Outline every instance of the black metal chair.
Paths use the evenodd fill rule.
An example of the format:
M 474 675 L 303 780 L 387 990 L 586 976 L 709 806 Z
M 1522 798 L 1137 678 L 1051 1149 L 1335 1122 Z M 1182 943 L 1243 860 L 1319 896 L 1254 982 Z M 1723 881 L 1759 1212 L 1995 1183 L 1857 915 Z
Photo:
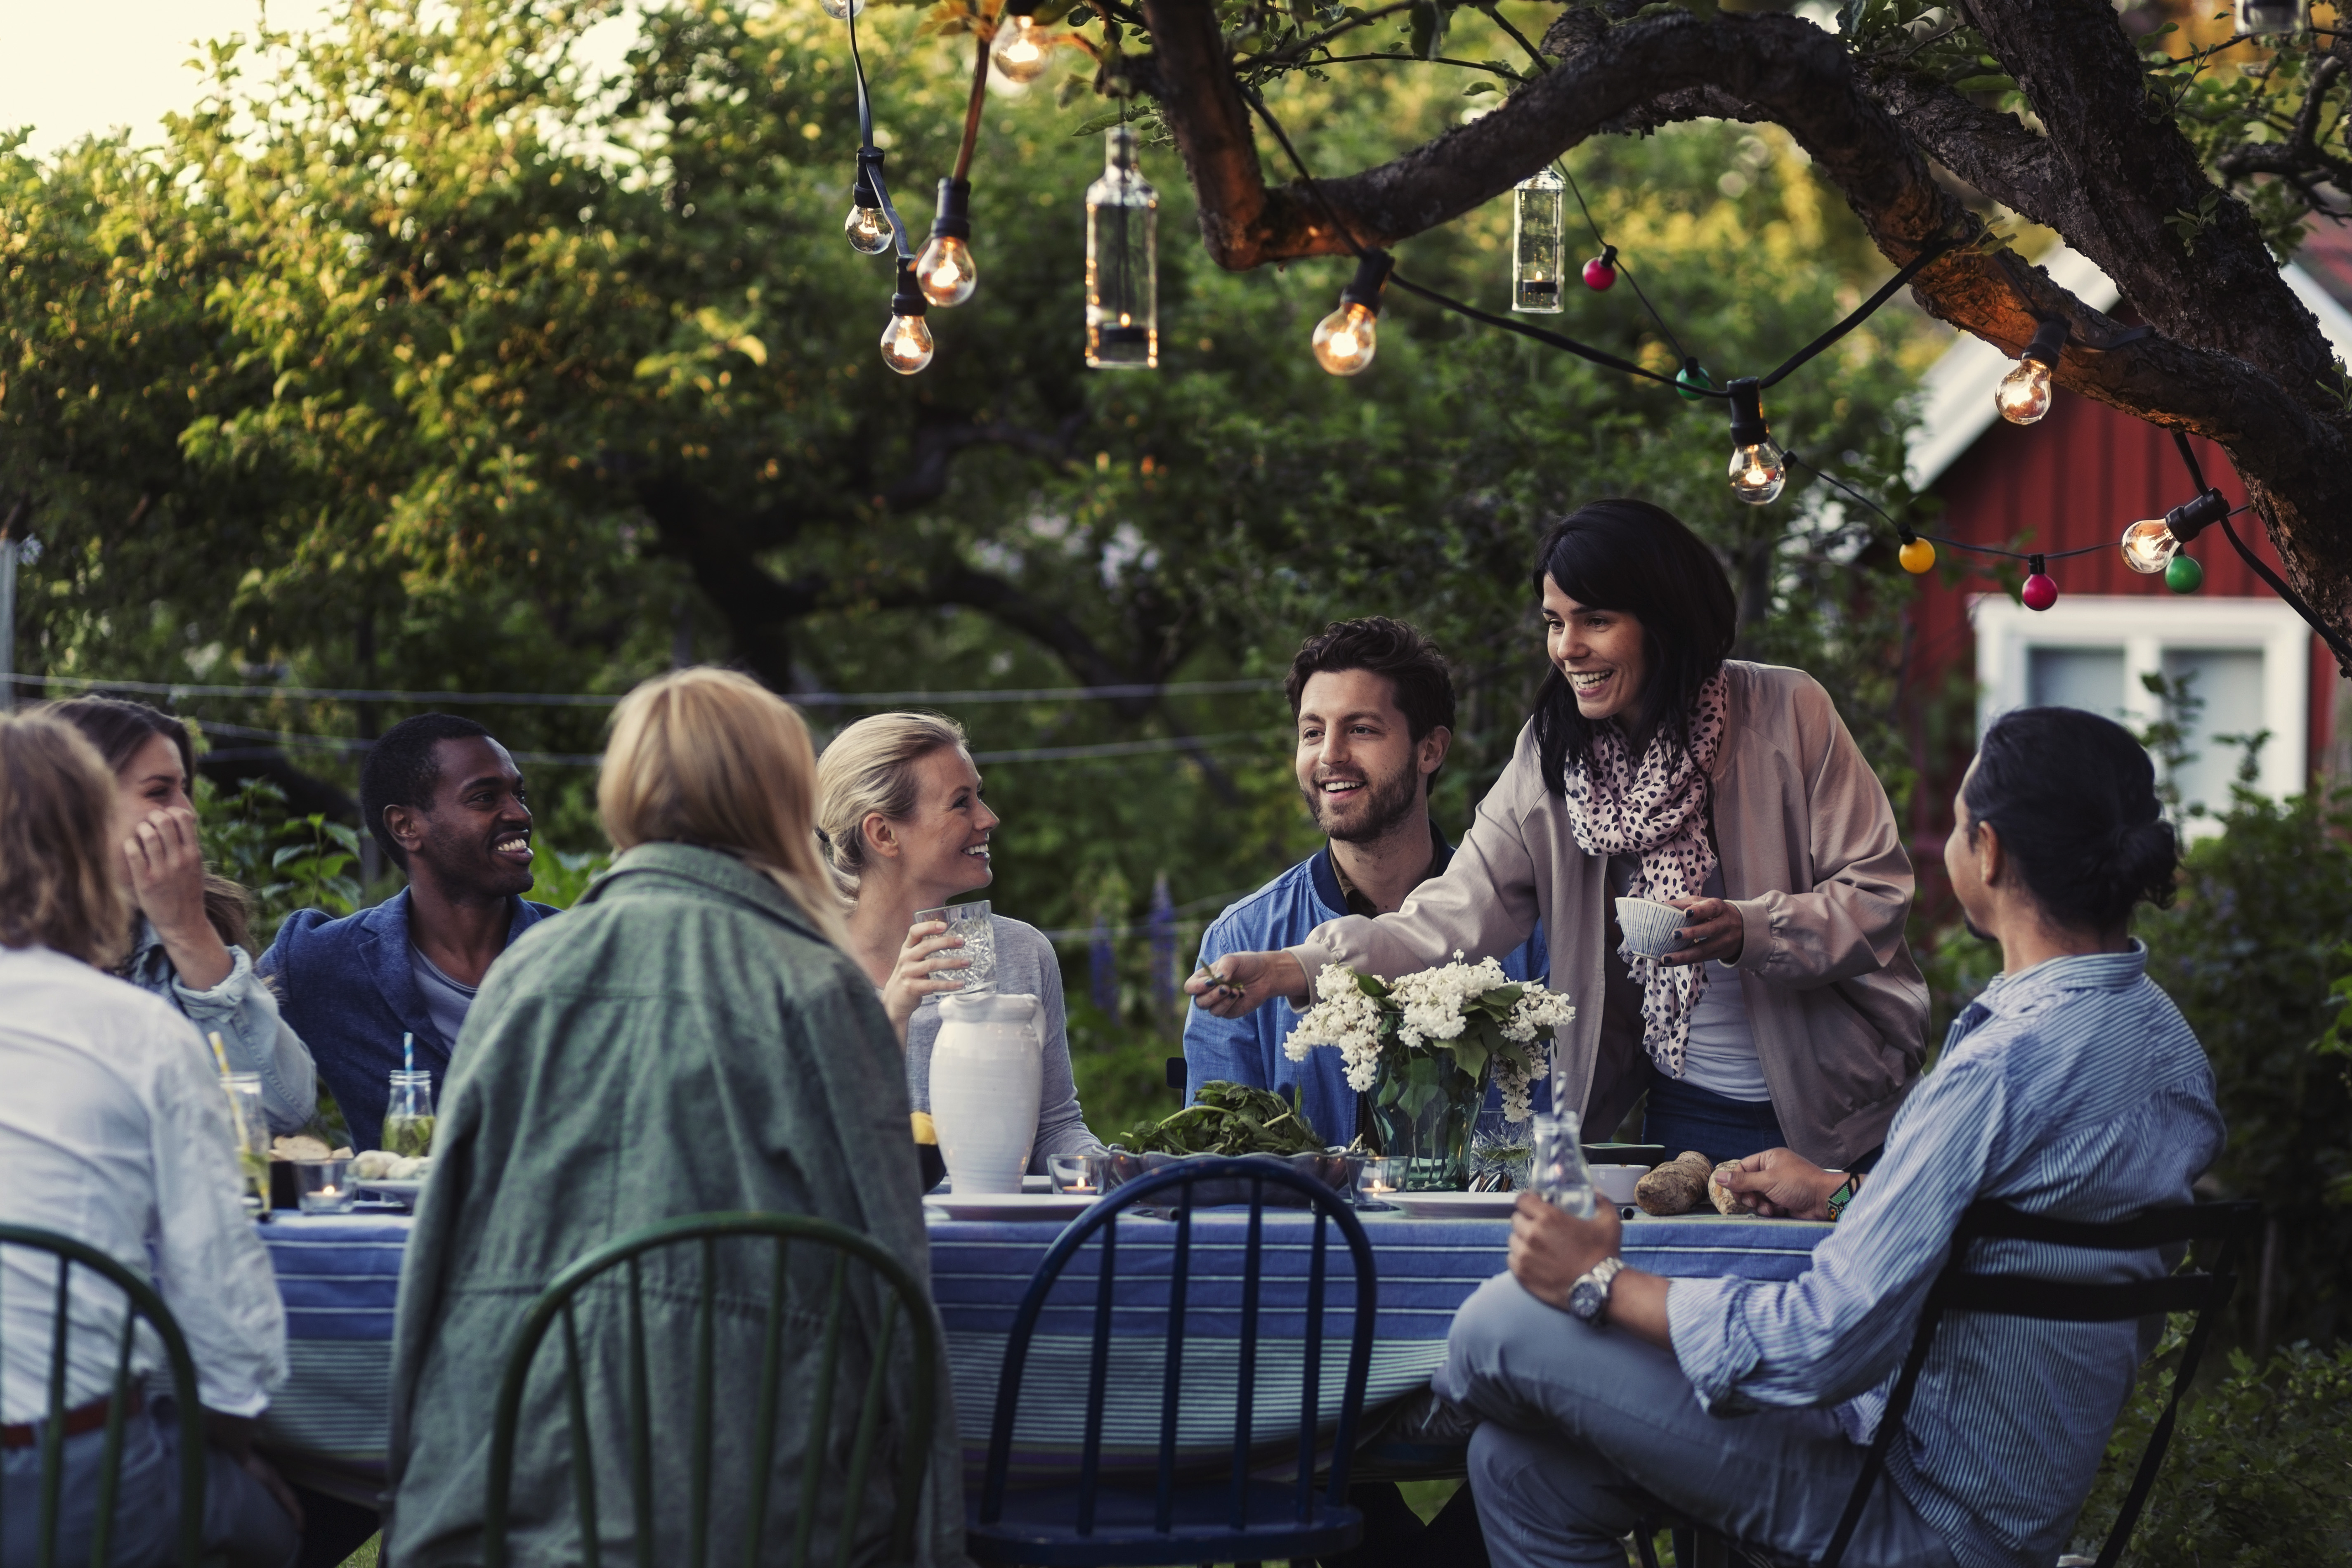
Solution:
M 1967 1208 L 1955 1230 L 1950 1258 L 1927 1294 L 1907 1355 L 1837 1528 L 1817 1568 L 1838 1568 L 1882 1471 L 1889 1445 L 1901 1426 L 1940 1321 L 1948 1312 L 1979 1312 L 2072 1322 L 2112 1322 L 2177 1311 L 2195 1314 L 2166 1408 L 2153 1429 L 2127 1495 L 2096 1563 L 2096 1568 L 2116 1568 L 2160 1468 L 2182 1396 L 2193 1378 L 2216 1316 L 2234 1290 L 2241 1248 L 2261 1210 L 2250 1201 L 2194 1205 L 2151 1210 L 2120 1222 L 2091 1224 L 2028 1214 L 1997 1202 L 1980 1201 Z M 2109 1251 L 2135 1251 L 2200 1241 L 2221 1243 L 2211 1268 L 2123 1283 L 2086 1284 L 2021 1275 L 1976 1273 L 1966 1263 L 1970 1243 L 1996 1237 Z M 1721 1551 L 1743 1564 L 1759 1561 L 1706 1531 L 1691 1531 L 1700 1563 Z M 1651 1536 L 1659 1524 L 1645 1521 L 1634 1533 L 1644 1568 L 1658 1568 Z M 1676 1529 L 1678 1559 L 1686 1522 L 1665 1521 Z
M 936 1416 L 940 1342 L 927 1289 L 901 1261 L 864 1235 L 813 1215 L 743 1212 L 690 1215 L 652 1225 L 613 1241 L 564 1269 L 531 1301 L 497 1394 L 482 1548 L 488 1568 L 504 1568 L 509 1558 L 509 1515 L 519 1422 L 532 1362 L 549 1330 L 561 1321 L 574 1491 L 584 1562 L 595 1568 L 601 1552 L 593 1461 L 581 1375 L 582 1344 L 574 1312 L 582 1290 L 615 1268 L 626 1272 L 627 1438 L 634 1542 L 639 1568 L 659 1562 L 705 1568 L 714 1546 L 710 1524 L 716 1385 L 717 1247 L 722 1238 L 772 1238 L 773 1252 L 757 1382 L 730 1368 L 730 1387 L 757 1401 L 745 1539 L 735 1551 L 746 1567 L 786 1560 L 762 1540 L 780 1409 L 791 1243 L 802 1241 L 834 1254 L 817 1379 L 806 1428 L 813 1451 L 833 1429 L 833 1400 L 844 1325 L 848 1263 L 855 1258 L 888 1286 L 848 1458 L 838 1564 L 850 1561 L 857 1500 L 866 1493 L 898 1318 L 903 1314 L 912 1333 L 911 1387 L 896 1479 L 889 1561 L 909 1561 Z M 699 1244 L 700 1264 L 689 1446 L 688 1541 L 685 1552 L 655 1549 L 652 1416 L 640 1258 L 648 1251 L 690 1243 Z M 825 1466 L 807 1461 L 803 1465 L 789 1563 L 795 1568 L 807 1565 Z
M 1346 1199 L 1305 1175 L 1265 1159 L 1204 1157 L 1165 1167 L 1113 1191 L 1065 1229 L 1035 1272 L 1012 1324 L 995 1404 L 984 1487 L 971 1510 L 966 1550 L 978 1561 L 1042 1568 L 1090 1568 L 1186 1563 L 1254 1563 L 1337 1555 L 1361 1539 L 1362 1517 L 1346 1502 L 1349 1461 L 1369 1373 L 1376 1300 L 1375 1270 L 1369 1240 Z M 1192 1260 L 1192 1189 L 1206 1183 L 1247 1184 L 1250 1194 L 1240 1312 L 1239 1366 L 1229 1475 L 1202 1484 L 1178 1481 L 1180 1393 Z M 1176 1204 L 1155 1479 L 1151 1487 L 1111 1485 L 1100 1476 L 1118 1217 L 1137 1205 Z M 1008 1491 L 1014 1423 L 1031 1341 L 1049 1293 L 1080 1247 L 1099 1234 L 1101 1239 L 1079 1474 L 1077 1484 Z M 1259 1333 L 1265 1199 L 1269 1186 L 1300 1194 L 1316 1210 L 1305 1316 L 1304 1360 L 1295 1482 L 1257 1480 L 1250 1473 Z M 1326 1488 L 1319 1497 L 1315 1485 L 1328 1227 L 1335 1219 L 1347 1243 L 1354 1272 L 1353 1328 Z
M 179 1431 L 180 1499 L 177 1558 L 183 1568 L 197 1568 L 201 1562 L 205 1476 L 205 1440 L 194 1363 L 182 1331 L 168 1308 L 154 1289 L 115 1259 L 72 1237 L 37 1228 L 0 1225 L 0 1245 L 47 1253 L 58 1258 L 50 1347 L 47 1406 L 40 1435 L 40 1512 L 37 1525 L 37 1568 L 57 1568 L 62 1492 L 69 1279 L 74 1267 L 85 1268 L 123 1291 L 126 1306 L 105 1426 L 90 1560 L 97 1566 L 109 1562 L 116 1520 L 124 1425 L 133 1388 L 130 1367 L 137 1323 L 145 1319 L 163 1346 L 172 1381 Z

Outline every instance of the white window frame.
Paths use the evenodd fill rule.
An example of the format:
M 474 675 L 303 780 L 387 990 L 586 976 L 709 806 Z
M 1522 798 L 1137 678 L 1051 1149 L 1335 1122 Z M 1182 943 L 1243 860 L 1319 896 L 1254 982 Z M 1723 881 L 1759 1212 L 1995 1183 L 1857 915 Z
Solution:
M 1976 634 L 1979 736 L 1998 715 L 2028 703 L 2029 650 L 2034 647 L 2122 648 L 2125 667 L 2125 723 L 2143 726 L 2161 717 L 2158 700 L 2141 685 L 2142 676 L 2160 670 L 2166 647 L 2257 651 L 2263 656 L 2263 710 L 2252 724 L 2232 715 L 2207 713 L 2207 726 L 2233 733 L 2262 727 L 2272 734 L 2263 752 L 2257 788 L 2275 800 L 2300 794 L 2306 784 L 2312 633 L 2293 608 L 2273 598 L 2180 597 L 2145 595 L 2063 595 L 2046 612 L 2031 612 L 2006 595 L 1971 595 L 1968 611 Z

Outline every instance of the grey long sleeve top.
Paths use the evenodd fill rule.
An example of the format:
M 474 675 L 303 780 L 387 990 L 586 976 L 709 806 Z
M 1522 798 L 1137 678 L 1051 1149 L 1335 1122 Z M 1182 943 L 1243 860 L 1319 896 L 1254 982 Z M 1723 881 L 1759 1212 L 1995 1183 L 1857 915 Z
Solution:
M 996 991 L 1005 994 L 1034 994 L 1042 1004 L 1043 1052 L 1039 1121 L 1030 1169 L 1043 1173 L 1050 1155 L 1081 1152 L 1100 1145 L 1087 1127 L 1076 1093 L 1066 1029 L 1066 1016 L 1057 960 L 1050 942 L 1037 928 L 1000 915 L 991 915 L 995 936 Z M 928 1111 L 930 1055 L 942 1022 L 939 994 L 925 997 L 908 1024 L 906 1056 L 908 1091 L 912 1109 Z

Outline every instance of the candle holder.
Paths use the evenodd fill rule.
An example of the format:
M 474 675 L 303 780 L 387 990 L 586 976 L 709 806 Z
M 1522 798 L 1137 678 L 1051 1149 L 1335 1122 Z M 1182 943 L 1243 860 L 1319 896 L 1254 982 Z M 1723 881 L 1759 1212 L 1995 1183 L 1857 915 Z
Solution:
M 294 1162 L 299 1206 L 303 1214 L 342 1214 L 352 1211 L 357 1194 L 350 1173 L 351 1159 L 331 1157 L 323 1159 L 304 1159 Z
M 1391 1194 L 1409 1189 L 1412 1159 L 1407 1155 L 1364 1158 L 1356 1183 L 1356 1191 L 1360 1207 L 1391 1207 L 1385 1200 Z
M 1048 1171 L 1055 1192 L 1074 1195 L 1100 1195 L 1112 1184 L 1112 1160 L 1108 1152 L 1097 1152 L 1051 1156 L 1048 1161 Z

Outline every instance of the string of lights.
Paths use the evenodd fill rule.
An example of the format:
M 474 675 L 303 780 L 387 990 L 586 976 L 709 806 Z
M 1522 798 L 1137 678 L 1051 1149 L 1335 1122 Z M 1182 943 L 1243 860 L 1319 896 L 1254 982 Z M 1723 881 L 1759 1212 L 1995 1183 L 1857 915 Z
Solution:
M 173 700 L 210 697 L 258 700 L 294 700 L 407 703 L 435 708 L 466 706 L 615 707 L 624 698 L 619 694 L 479 692 L 150 682 L 125 679 L 8 672 L 0 680 L 22 688 L 57 686 L 70 689 L 162 695 Z M 1283 683 L 1273 678 L 1180 682 L 1115 684 L 1081 687 L 887 691 L 783 693 L 794 705 L 804 708 L 893 707 L 913 704 L 954 705 L 1074 701 L 1213 695 L 1278 690 Z

